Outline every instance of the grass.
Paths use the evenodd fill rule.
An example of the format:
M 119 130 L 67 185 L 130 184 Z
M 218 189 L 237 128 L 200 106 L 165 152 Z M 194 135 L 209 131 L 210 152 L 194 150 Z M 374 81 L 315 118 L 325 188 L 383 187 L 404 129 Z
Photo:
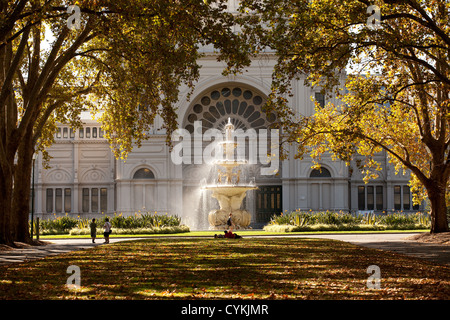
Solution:
M 237 240 L 225 239 L 186 238 L 176 239 L 159 238 L 116 243 L 68 253 L 29 262 L 0 267 L 0 299 L 197 299 L 450 299 L 450 267 L 398 254 L 357 246 L 344 242 L 325 239 L 299 238 L 245 238 Z M 381 289 L 368 289 L 366 283 L 368 278 L 367 269 L 369 265 L 378 265 L 381 271 Z M 65 284 L 69 276 L 66 272 L 70 265 L 79 265 L 81 273 L 81 287 L 77 289 L 68 289 Z
M 359 230 L 347 231 L 341 231 L 337 230 L 331 231 L 312 231 L 290 232 L 270 232 L 262 230 L 236 230 L 235 233 L 244 236 L 279 236 L 308 234 L 312 235 L 316 234 L 353 233 L 414 233 L 429 232 L 429 229 L 405 230 L 400 230 L 390 229 L 388 230 L 375 230 L 363 231 Z M 211 237 L 215 234 L 219 234 L 223 231 L 217 230 L 215 231 L 193 231 L 184 233 L 162 234 L 114 234 L 110 235 L 110 238 L 130 238 L 175 237 Z M 61 234 L 59 235 L 40 235 L 40 239 L 85 239 L 90 238 L 90 235 L 79 235 Z M 97 233 L 97 239 L 103 239 L 102 233 Z

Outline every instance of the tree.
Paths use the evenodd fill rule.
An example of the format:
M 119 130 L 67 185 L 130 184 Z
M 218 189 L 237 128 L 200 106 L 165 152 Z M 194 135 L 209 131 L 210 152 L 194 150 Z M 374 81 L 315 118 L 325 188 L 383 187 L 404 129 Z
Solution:
M 0 243 L 12 244 L 16 241 L 31 242 L 28 225 L 32 157 L 34 152 L 43 151 L 52 143 L 57 123 L 69 123 L 74 129 L 81 125 L 79 116 L 82 111 L 102 112 L 103 127 L 116 155 L 124 157 L 135 142 L 139 144 L 145 137 L 145 133 L 157 115 L 162 116 L 169 138 L 171 133 L 177 126 L 176 110 L 174 104 L 178 99 L 178 91 L 182 83 L 192 88 L 199 75 L 199 46 L 211 43 L 222 51 L 218 59 L 231 57 L 237 61 L 246 62 L 245 56 L 241 56 L 235 44 L 236 37 L 231 31 L 234 17 L 226 11 L 225 1 L 219 0 L 210 5 L 201 0 L 152 0 L 74 1 L 73 6 L 66 6 L 65 1 L 51 0 L 0 0 L 0 196 Z M 47 30 L 54 35 L 48 48 L 44 45 L 49 39 Z
M 268 47 L 274 50 L 278 58 L 273 75 L 272 93 L 269 100 L 268 110 L 276 109 L 279 113 L 288 142 L 297 144 L 299 158 L 308 153 L 316 160 L 327 151 L 336 159 L 343 159 L 347 164 L 359 154 L 365 157 L 362 166 L 366 179 L 376 178 L 380 166 L 374 159 L 374 155 L 384 150 L 398 171 L 408 169 L 411 173 L 411 184 L 415 204 L 425 197 L 429 198 L 431 206 L 432 233 L 448 231 L 445 197 L 450 173 L 450 136 L 449 132 L 450 100 L 450 23 L 449 19 L 450 2 L 446 0 L 390 0 L 382 1 L 346 0 L 341 1 L 323 0 L 245 0 L 241 2 L 242 21 L 242 36 L 255 53 Z M 306 84 L 319 87 L 328 95 L 335 94 L 343 103 L 339 105 L 330 103 L 321 109 L 316 102 L 316 112 L 311 115 L 295 115 L 289 107 L 288 97 L 292 80 L 298 80 L 306 77 Z M 343 78 L 348 69 L 353 71 Z

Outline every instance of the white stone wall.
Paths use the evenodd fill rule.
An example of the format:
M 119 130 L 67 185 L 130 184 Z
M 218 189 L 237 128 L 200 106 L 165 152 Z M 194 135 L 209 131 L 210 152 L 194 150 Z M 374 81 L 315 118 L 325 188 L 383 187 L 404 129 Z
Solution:
M 57 137 L 55 143 L 47 150 L 51 158 L 46 168 L 42 162 L 42 155 L 39 156 L 35 164 L 36 206 L 36 212 L 44 216 L 52 213 L 65 213 L 70 207 L 70 213 L 81 214 L 83 210 L 82 199 L 83 188 L 88 189 L 98 189 L 98 197 L 100 200 L 100 189 L 107 189 L 107 200 L 104 206 L 107 212 L 114 212 L 114 158 L 111 152 L 109 145 L 106 140 L 99 137 L 99 130 L 100 126 L 97 122 L 87 120 L 84 128 L 97 129 L 97 138 L 80 138 L 78 131 L 73 137 L 67 136 Z M 70 197 L 62 196 L 62 207 L 59 211 L 57 201 L 58 203 L 57 189 L 61 189 L 64 193 L 64 189 L 70 189 Z M 53 189 L 53 210 L 47 212 L 48 197 L 47 189 Z M 101 213 L 99 199 L 97 213 Z M 67 128 L 69 131 L 69 126 L 61 126 L 61 129 Z M 89 208 L 88 213 L 94 212 Z M 70 206 L 68 204 L 70 198 Z
M 168 146 L 166 144 L 164 135 L 154 135 L 149 140 L 144 142 L 140 148 L 135 148 L 125 161 L 117 160 L 117 212 L 127 214 L 139 211 L 144 212 L 155 212 L 181 215 L 181 202 L 172 200 L 177 199 L 181 199 L 182 182 L 181 173 L 181 167 L 175 166 L 171 160 Z M 156 179 L 137 180 L 133 180 L 134 173 L 142 168 L 149 168 L 154 174 Z

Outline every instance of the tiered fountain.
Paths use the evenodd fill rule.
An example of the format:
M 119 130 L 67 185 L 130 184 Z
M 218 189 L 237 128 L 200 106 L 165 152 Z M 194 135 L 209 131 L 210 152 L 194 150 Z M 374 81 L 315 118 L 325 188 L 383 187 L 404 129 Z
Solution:
M 216 184 L 203 186 L 204 189 L 212 191 L 212 197 L 218 200 L 220 209 L 212 210 L 209 214 L 208 218 L 211 229 L 218 230 L 223 230 L 227 228 L 226 223 L 230 213 L 232 213 L 232 219 L 236 229 L 245 229 L 250 225 L 251 219 L 251 213 L 246 210 L 241 209 L 242 200 L 246 197 L 246 191 L 257 189 L 254 183 L 245 184 L 240 181 L 241 175 L 241 170 L 239 166 L 247 164 L 247 160 L 234 160 L 234 151 L 237 146 L 233 138 L 234 126 L 228 117 L 228 122 L 225 126 L 225 141 L 221 142 L 225 158 L 214 162 L 224 170 L 219 169 Z

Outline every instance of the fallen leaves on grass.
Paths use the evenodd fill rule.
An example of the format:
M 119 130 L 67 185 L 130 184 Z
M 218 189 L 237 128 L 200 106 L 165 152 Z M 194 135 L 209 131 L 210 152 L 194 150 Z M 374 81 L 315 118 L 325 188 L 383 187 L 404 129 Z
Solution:
M 241 239 L 235 242 L 224 239 L 157 239 L 125 242 L 49 257 L 36 261 L 0 267 L 0 299 L 450 299 L 450 267 L 380 250 L 364 248 L 343 242 L 324 239 Z M 65 285 L 69 276 L 66 272 L 68 265 L 78 265 L 81 271 L 81 289 L 69 290 Z M 379 265 L 381 272 L 381 289 L 367 289 L 366 281 L 369 276 L 366 271 L 369 265 Z
M 435 234 L 427 233 L 423 233 L 409 237 L 410 240 L 415 240 L 419 242 L 434 244 L 449 245 L 450 245 L 450 232 L 444 232 Z

